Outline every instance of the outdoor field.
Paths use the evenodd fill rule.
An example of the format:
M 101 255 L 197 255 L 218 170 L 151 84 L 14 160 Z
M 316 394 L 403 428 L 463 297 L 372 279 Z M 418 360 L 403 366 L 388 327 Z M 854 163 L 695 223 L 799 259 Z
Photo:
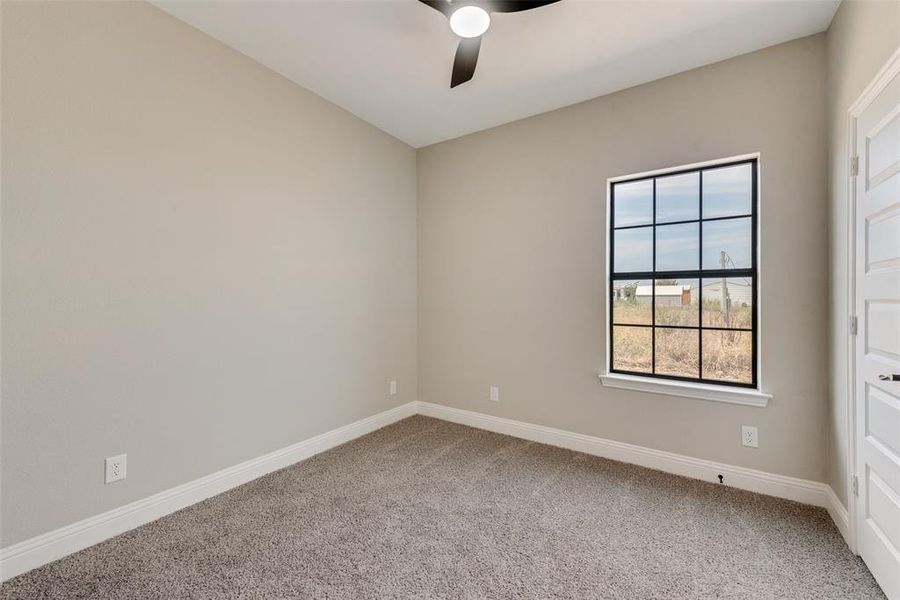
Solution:
M 679 329 L 662 327 L 667 325 L 689 327 L 698 327 L 701 313 L 697 301 L 684 305 L 656 306 L 656 324 L 655 373 L 696 378 L 700 376 L 702 334 L 702 378 L 745 383 L 752 383 L 752 359 L 753 337 L 751 331 L 724 331 L 716 329 Z M 616 324 L 613 329 L 613 368 L 621 370 L 651 372 L 653 352 L 652 336 L 655 328 L 629 326 L 624 324 L 650 325 L 652 321 L 651 305 L 638 303 L 634 298 L 613 301 L 613 317 Z M 703 301 L 702 320 L 703 327 L 737 328 L 751 329 L 752 324 L 752 307 L 745 305 L 731 306 L 727 318 L 718 297 Z

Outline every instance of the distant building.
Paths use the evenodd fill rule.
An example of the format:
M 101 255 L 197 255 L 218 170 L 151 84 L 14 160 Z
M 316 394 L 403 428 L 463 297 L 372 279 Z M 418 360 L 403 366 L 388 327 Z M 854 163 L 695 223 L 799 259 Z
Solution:
M 752 306 L 753 290 L 749 280 L 734 278 L 726 279 L 726 288 L 731 307 Z M 706 279 L 704 282 L 703 292 L 704 304 L 708 300 L 718 301 L 721 297 L 722 285 L 722 279 Z
M 658 306 L 688 305 L 699 300 L 699 291 L 690 285 L 656 285 L 656 302 Z M 731 307 L 752 306 L 753 290 L 749 280 L 730 278 L 726 280 L 726 289 Z M 613 289 L 613 295 L 616 300 L 631 300 L 638 304 L 651 304 L 653 296 L 653 285 L 623 285 Z M 721 298 L 722 286 L 722 279 L 703 279 L 703 295 L 704 303 L 710 302 L 718 303 Z
M 692 285 L 656 285 L 656 301 L 658 306 L 689 305 L 692 301 Z M 628 285 L 614 288 L 614 298 L 618 300 L 631 300 L 639 304 L 651 304 L 653 300 L 653 285 Z
M 665 306 L 690 305 L 692 300 L 692 289 L 690 285 L 656 285 L 656 306 Z M 636 300 L 638 304 L 648 304 L 652 303 L 653 291 L 653 286 L 647 285 L 645 286 L 637 286 L 635 294 Z

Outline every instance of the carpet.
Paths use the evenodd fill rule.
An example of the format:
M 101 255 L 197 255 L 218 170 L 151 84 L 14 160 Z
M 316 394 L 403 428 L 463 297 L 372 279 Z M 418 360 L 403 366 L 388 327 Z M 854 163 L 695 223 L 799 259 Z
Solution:
M 824 509 L 676 476 L 417 415 L 13 579 L 0 586 L 0 598 L 197 599 L 244 598 L 392 598 L 779 599 L 841 600 L 884 598 L 864 564 L 852 555 Z

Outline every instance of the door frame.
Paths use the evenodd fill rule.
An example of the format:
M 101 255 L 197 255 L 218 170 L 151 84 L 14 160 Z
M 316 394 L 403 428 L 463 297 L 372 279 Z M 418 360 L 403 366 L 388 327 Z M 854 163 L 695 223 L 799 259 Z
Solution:
M 856 185 L 859 175 L 851 173 L 850 166 L 854 159 L 858 160 L 857 135 L 857 122 L 859 117 L 896 76 L 900 76 L 900 45 L 894 52 L 848 110 L 848 144 L 846 157 L 847 173 L 847 224 L 848 312 L 846 324 L 847 330 L 847 357 L 848 361 L 847 394 L 847 413 L 848 433 L 847 438 L 848 476 L 843 485 L 846 492 L 848 505 L 847 542 L 852 552 L 858 555 L 857 542 L 857 526 L 858 498 L 854 492 L 852 482 L 858 478 L 857 468 L 858 448 L 856 430 L 856 412 L 858 400 L 856 392 L 857 372 L 856 358 L 857 338 L 864 333 L 858 331 L 854 335 L 850 329 L 850 319 L 858 318 L 856 302 L 856 288 L 857 284 L 856 269 L 857 248 L 856 229 Z

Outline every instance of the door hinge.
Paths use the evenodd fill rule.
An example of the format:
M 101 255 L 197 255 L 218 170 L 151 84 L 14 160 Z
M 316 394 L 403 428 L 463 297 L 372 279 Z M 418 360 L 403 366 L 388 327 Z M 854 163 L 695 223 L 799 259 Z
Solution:
M 859 161 L 858 156 L 853 156 L 850 161 L 850 176 L 857 176 L 859 171 Z
M 855 475 L 851 475 L 851 489 L 854 497 L 859 497 L 859 492 L 858 477 Z
M 850 335 L 858 335 L 858 320 L 857 316 L 849 316 L 849 329 Z

